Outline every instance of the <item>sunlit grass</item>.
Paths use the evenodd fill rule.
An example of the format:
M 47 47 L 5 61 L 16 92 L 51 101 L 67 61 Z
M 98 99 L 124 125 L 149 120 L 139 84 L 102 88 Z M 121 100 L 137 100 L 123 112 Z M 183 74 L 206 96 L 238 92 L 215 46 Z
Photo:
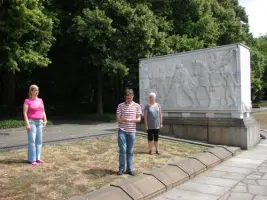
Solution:
M 26 158 L 26 149 L 22 150 L 0 151 L 0 199 L 5 200 L 56 200 L 65 199 L 74 195 L 84 194 L 108 184 L 128 178 L 128 175 L 118 176 L 116 174 L 118 167 L 118 148 L 116 135 L 99 139 L 84 140 L 79 142 L 43 147 L 42 157 L 47 163 L 33 167 L 25 162 Z M 183 143 L 161 140 L 161 149 L 162 155 L 147 155 L 147 140 L 142 137 L 137 137 L 136 140 L 134 158 L 134 167 L 137 175 L 150 170 L 157 168 L 184 157 L 195 154 L 205 149 L 206 147 Z

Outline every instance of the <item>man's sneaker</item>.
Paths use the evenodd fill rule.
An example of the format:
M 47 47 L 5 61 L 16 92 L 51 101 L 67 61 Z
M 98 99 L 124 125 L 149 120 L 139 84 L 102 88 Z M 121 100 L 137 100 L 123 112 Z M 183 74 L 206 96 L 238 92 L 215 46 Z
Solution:
M 128 174 L 132 176 L 135 176 L 135 173 L 132 171 L 128 171 Z
M 119 175 L 123 175 L 124 171 L 123 173 L 123 170 L 119 170 L 117 174 Z

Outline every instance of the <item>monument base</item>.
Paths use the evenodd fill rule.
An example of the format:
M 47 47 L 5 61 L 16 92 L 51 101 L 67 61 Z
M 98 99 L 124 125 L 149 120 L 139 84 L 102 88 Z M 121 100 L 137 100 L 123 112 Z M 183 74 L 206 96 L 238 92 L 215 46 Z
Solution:
M 194 118 L 172 117 L 168 117 L 164 118 L 164 126 L 159 133 L 163 134 L 174 135 L 174 136 L 182 139 L 197 140 L 206 141 L 207 143 L 219 145 L 236 146 L 240 147 L 245 150 L 249 149 L 255 146 L 260 140 L 260 124 L 254 119 L 255 118 L 251 116 L 246 118 L 241 119 L 229 118 Z M 139 128 L 144 130 L 144 125 L 142 122 Z

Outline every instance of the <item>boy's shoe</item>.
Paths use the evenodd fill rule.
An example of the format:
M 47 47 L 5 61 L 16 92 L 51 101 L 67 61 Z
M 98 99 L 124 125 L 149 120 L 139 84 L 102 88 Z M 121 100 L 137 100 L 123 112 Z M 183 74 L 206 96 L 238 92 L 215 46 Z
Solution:
M 132 176 L 135 176 L 135 173 L 132 171 L 128 171 L 128 174 Z
M 123 170 L 119 170 L 117 174 L 119 175 L 123 175 L 124 171 L 123 173 Z

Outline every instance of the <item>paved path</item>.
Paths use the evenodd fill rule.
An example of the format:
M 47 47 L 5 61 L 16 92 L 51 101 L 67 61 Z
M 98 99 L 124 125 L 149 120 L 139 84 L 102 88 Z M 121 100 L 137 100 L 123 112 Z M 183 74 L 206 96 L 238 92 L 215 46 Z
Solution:
M 46 143 L 57 142 L 71 140 L 79 139 L 88 137 L 105 135 L 106 134 L 110 134 L 114 133 L 117 127 L 117 123 L 89 123 L 86 121 L 72 121 L 62 122 L 58 121 L 52 126 L 48 126 L 44 129 L 43 136 L 43 142 Z M 0 129 L 0 149 L 7 148 L 18 147 L 22 147 L 26 146 L 27 142 L 27 134 L 25 128 L 17 128 L 13 129 Z
M 56 143 L 75 140 L 84 138 L 102 136 L 102 135 L 111 134 L 116 132 L 117 124 L 115 123 L 96 123 L 85 121 L 78 120 L 80 121 L 55 121 L 53 126 L 49 126 L 44 129 L 43 138 L 43 143 Z M 4 129 L 0 129 L 0 149 L 21 148 L 26 147 L 27 141 L 27 136 L 25 128 Z M 265 135 L 267 137 L 267 129 L 261 133 Z
M 252 108 L 252 113 L 262 112 L 267 111 L 267 107 L 262 107 L 258 108 Z
M 242 153 L 224 162 L 207 172 L 185 183 L 154 199 L 155 200 L 267 200 L 267 140 L 262 140 L 260 144 L 255 148 L 251 150 L 242 152 Z

